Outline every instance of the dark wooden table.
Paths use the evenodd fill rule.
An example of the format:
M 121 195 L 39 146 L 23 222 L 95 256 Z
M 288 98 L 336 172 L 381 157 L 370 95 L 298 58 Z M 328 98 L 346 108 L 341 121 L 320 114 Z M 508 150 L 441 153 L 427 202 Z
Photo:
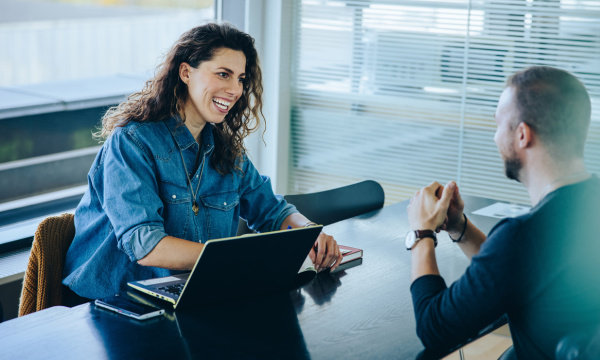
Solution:
M 408 228 L 405 200 L 377 211 L 327 226 L 324 230 L 335 237 L 339 243 L 364 249 L 363 264 L 335 274 L 321 273 L 312 282 L 293 292 L 250 299 L 241 302 L 201 308 L 194 314 L 169 311 L 163 317 L 142 321 L 133 320 L 86 304 L 73 308 L 55 307 L 0 324 L 0 359 L 193 359 L 201 358 L 240 359 L 415 359 L 424 348 L 415 333 L 415 323 L 410 292 L 410 253 L 404 248 L 404 238 Z M 460 277 L 468 264 L 467 257 L 443 234 L 436 250 L 440 271 L 448 284 Z M 469 219 L 486 233 L 498 220 L 470 214 L 470 212 L 495 202 L 484 198 L 465 197 Z

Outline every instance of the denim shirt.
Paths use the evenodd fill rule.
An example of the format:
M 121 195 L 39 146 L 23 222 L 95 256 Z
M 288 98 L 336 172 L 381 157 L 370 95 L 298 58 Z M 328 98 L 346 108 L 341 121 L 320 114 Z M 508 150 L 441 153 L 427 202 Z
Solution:
M 212 126 L 208 123 L 202 132 L 202 150 L 184 124 L 175 118 L 158 122 L 132 122 L 125 126 L 116 128 L 99 152 L 88 175 L 88 188 L 75 212 L 76 235 L 67 253 L 62 282 L 80 296 L 92 299 L 104 297 L 126 290 L 128 281 L 173 275 L 182 272 L 140 265 L 136 262 L 144 257 L 167 235 L 202 243 L 210 239 L 235 236 L 240 217 L 246 219 L 250 228 L 261 232 L 278 230 L 285 218 L 298 210 L 279 196 L 274 195 L 269 178 L 259 174 L 249 159 L 245 156 L 237 161 L 243 172 L 233 171 L 226 175 L 219 174 L 210 161 L 214 148 Z M 199 159 L 197 170 L 190 177 L 199 210 L 197 216 L 192 209 L 193 201 L 182 158 L 188 171 L 194 171 L 197 155 Z

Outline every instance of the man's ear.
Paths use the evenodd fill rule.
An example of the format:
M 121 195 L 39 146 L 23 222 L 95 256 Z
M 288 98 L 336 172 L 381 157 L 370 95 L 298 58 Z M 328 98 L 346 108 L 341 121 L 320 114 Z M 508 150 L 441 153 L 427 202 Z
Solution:
M 534 139 L 535 135 L 533 131 L 529 125 L 524 122 L 520 122 L 517 126 L 515 133 L 515 143 L 519 148 L 523 149 L 531 147 L 534 143 Z
M 182 62 L 179 67 L 179 75 L 181 80 L 186 84 L 190 83 L 189 82 L 191 70 L 191 66 L 188 63 Z

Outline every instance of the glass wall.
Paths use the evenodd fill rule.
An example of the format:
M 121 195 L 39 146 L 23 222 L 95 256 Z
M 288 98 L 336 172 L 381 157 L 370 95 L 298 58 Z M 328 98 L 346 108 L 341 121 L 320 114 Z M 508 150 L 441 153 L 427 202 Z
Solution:
M 594 111 L 585 153 L 588 170 L 600 174 L 600 2 L 569 0 L 367 0 L 327 1 L 303 0 L 295 3 L 293 53 L 291 170 L 288 187 L 290 192 L 302 193 L 335 187 L 365 179 L 377 179 L 384 187 L 388 203 L 407 199 L 418 189 L 434 180 L 442 182 L 457 180 L 464 193 L 527 204 L 529 199 L 522 185 L 505 178 L 501 159 L 493 141 L 495 129 L 494 114 L 497 101 L 507 76 L 530 65 L 550 65 L 571 71 L 585 83 L 592 97 Z

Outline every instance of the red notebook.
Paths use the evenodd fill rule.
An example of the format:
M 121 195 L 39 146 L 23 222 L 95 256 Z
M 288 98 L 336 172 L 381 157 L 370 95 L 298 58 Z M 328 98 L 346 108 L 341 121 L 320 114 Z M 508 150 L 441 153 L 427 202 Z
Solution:
M 339 266 L 334 270 L 330 273 L 335 273 L 343 271 L 358 265 L 361 265 L 363 260 L 362 258 L 363 254 L 363 250 L 346 246 L 340 245 L 338 246 L 342 252 L 343 259 Z
M 363 250 L 351 247 L 340 245 L 338 245 L 343 257 L 340 265 L 331 273 L 334 273 L 345 270 L 352 267 L 362 264 Z M 303 285 L 309 282 L 317 273 L 311 260 L 309 256 L 307 256 L 298 273 L 298 278 L 296 282 L 298 284 L 302 284 L 297 286 L 298 287 Z
M 350 261 L 352 261 L 356 259 L 362 258 L 363 254 L 363 250 L 351 247 L 340 245 L 338 245 L 340 250 L 342 253 L 343 258 L 340 264 L 340 265 Z

